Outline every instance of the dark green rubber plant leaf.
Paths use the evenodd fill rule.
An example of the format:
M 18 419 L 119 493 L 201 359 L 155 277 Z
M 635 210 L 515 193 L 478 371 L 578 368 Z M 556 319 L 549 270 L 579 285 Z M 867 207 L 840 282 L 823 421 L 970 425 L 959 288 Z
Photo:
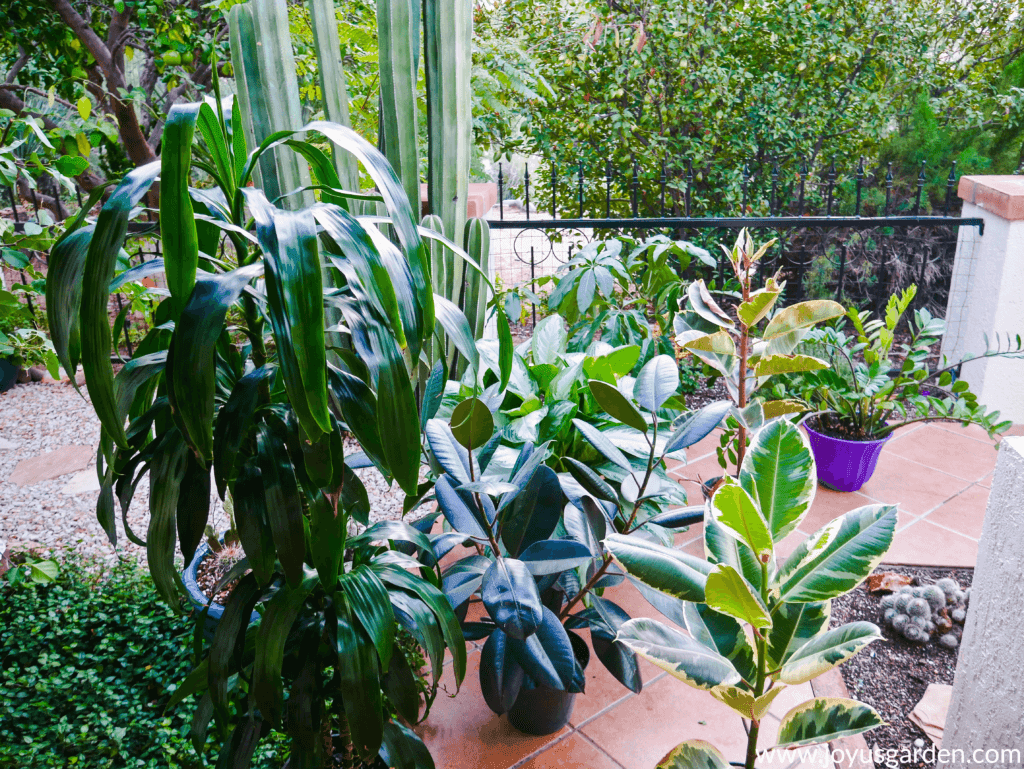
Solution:
M 491 618 L 509 637 L 523 639 L 536 632 L 543 618 L 541 598 L 537 585 L 526 564 L 519 560 L 499 557 L 493 562 L 484 575 L 481 590 L 482 601 Z
M 558 478 L 552 469 L 542 464 L 533 474 L 523 491 L 518 493 L 511 505 L 507 507 L 501 519 L 502 527 L 501 538 L 509 553 L 515 557 L 532 544 L 549 538 L 558 524 L 565 501 Z
M 514 703 L 523 683 L 524 673 L 522 666 L 518 662 L 508 637 L 502 630 L 498 629 L 492 632 L 485 643 L 481 653 L 479 669 L 480 684 L 484 699 L 490 709 L 499 716 L 508 711 Z

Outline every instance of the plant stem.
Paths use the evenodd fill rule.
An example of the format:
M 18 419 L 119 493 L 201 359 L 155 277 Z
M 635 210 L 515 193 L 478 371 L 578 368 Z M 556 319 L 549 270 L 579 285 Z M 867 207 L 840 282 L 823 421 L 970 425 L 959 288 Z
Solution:
M 758 666 L 755 690 L 755 697 L 759 697 L 764 694 L 765 690 L 767 662 L 767 642 L 763 635 L 755 630 L 757 638 L 757 646 Z M 757 744 L 759 729 L 759 721 L 752 720 L 750 729 L 748 733 L 747 749 L 745 763 L 746 769 L 753 769 L 757 754 Z M 769 593 L 768 562 L 761 562 L 761 599 L 767 606 Z

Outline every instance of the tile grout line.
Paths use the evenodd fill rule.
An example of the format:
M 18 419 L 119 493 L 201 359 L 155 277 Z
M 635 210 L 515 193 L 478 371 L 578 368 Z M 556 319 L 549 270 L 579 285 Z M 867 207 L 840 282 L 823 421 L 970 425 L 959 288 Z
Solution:
M 604 749 L 585 733 L 577 730 L 576 733 L 587 742 L 602 755 L 606 757 L 611 763 L 620 769 L 625 769 L 624 765 Z
M 620 705 L 633 698 L 639 696 L 639 693 L 629 692 L 629 693 L 607 705 L 599 711 L 589 717 L 572 728 L 579 730 L 595 721 L 598 718 L 606 714 Z M 644 688 L 651 685 L 669 675 L 667 671 L 662 671 L 653 678 L 643 684 Z

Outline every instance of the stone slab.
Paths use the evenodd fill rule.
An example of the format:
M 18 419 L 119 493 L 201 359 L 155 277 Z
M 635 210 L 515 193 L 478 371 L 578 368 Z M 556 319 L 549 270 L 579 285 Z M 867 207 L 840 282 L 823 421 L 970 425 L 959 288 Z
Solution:
M 84 470 L 95 455 L 95 451 L 92 447 L 80 445 L 71 445 L 62 447 L 38 456 L 23 460 L 14 469 L 7 481 L 22 486 L 38 483 L 72 473 Z
M 100 483 L 95 468 L 84 470 L 78 473 L 70 479 L 66 486 L 62 488 L 61 493 L 68 496 L 72 496 L 84 493 L 93 492 L 98 492 L 100 489 Z

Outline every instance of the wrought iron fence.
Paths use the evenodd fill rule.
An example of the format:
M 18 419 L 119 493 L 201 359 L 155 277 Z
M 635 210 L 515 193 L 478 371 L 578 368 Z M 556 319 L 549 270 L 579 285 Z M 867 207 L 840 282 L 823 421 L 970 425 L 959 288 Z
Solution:
M 761 264 L 762 278 L 780 269 L 788 281 L 788 300 L 830 296 L 847 303 L 879 310 L 892 292 L 915 282 L 920 290 L 916 304 L 944 315 L 959 226 L 983 227 L 982 219 L 959 216 L 956 163 L 936 180 L 922 164 L 915 178 L 895 180 L 891 164 L 868 171 L 862 158 L 848 173 L 837 172 L 835 162 L 813 174 L 803 165 L 785 172 L 777 163 L 759 176 L 745 166 L 715 200 L 705 172 L 699 175 L 690 163 L 674 174 L 663 162 L 655 174 L 642 172 L 636 164 L 628 173 L 615 173 L 608 163 L 599 178 L 587 178 L 581 163 L 568 175 L 554 166 L 514 169 L 511 182 L 504 164 L 498 167 L 499 202 L 488 220 L 493 233 L 491 261 L 504 286 L 530 284 L 557 271 L 587 242 L 624 235 L 640 238 L 656 233 L 697 243 L 719 258 L 715 269 L 691 263 L 687 277 L 701 276 L 725 287 L 729 277 L 719 244 L 730 244 L 739 228 L 750 228 L 756 240 L 778 239 Z

